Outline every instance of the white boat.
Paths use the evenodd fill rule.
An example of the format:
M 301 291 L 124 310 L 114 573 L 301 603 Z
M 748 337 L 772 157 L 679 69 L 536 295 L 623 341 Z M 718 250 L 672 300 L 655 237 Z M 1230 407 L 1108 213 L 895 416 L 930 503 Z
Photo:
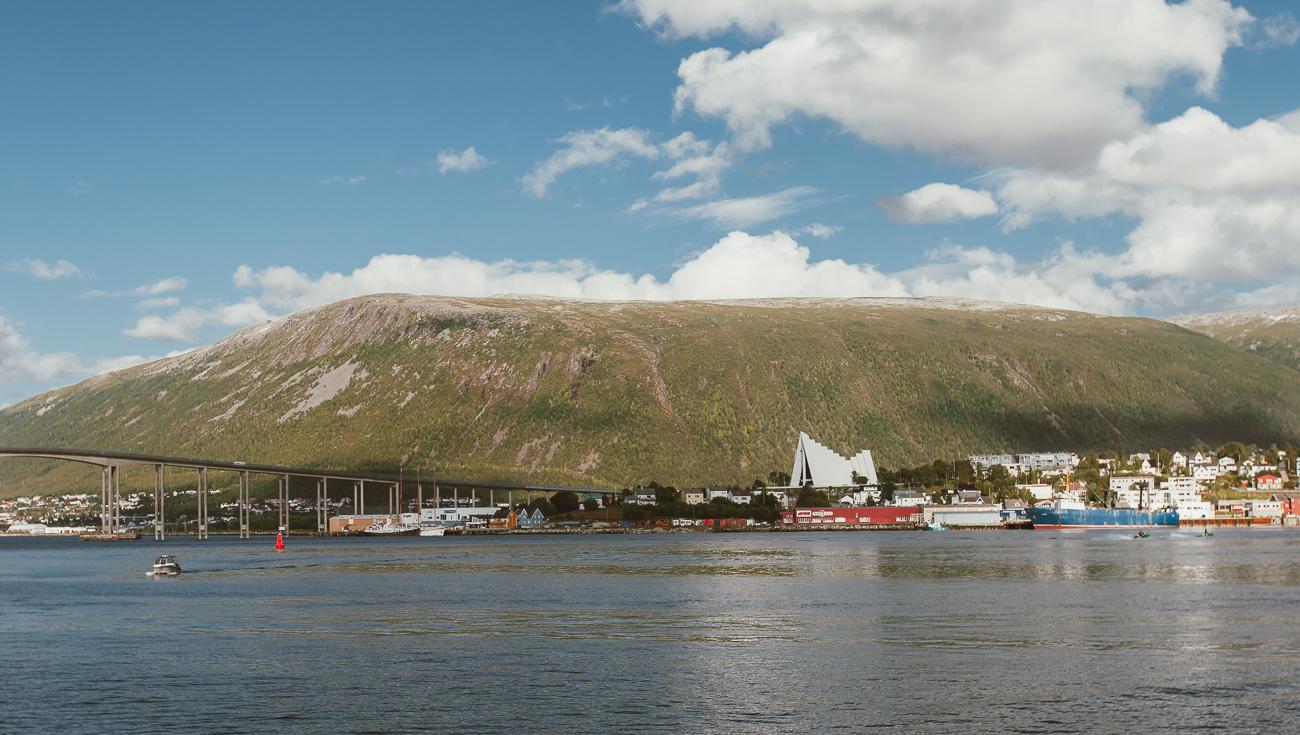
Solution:
M 410 524 L 394 523 L 385 523 L 366 527 L 362 532 L 367 535 L 388 536 L 410 536 L 417 535 L 421 529 L 418 526 Z
M 163 555 L 158 557 L 155 561 L 151 572 L 147 573 L 147 576 L 161 577 L 170 576 L 179 576 L 183 571 L 173 555 Z
M 446 526 L 422 526 L 419 531 L 419 536 L 424 537 L 440 537 L 445 535 L 446 530 Z

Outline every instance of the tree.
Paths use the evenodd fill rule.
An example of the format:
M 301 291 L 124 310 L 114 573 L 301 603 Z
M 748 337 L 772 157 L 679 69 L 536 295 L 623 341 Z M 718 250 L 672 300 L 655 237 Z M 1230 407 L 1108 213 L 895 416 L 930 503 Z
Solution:
M 791 478 L 790 474 L 779 471 L 774 471 L 769 473 L 768 477 L 769 481 L 769 486 L 776 487 L 788 487 L 790 484 Z
M 679 491 L 671 487 L 655 487 L 654 491 L 656 499 L 656 504 L 662 506 L 672 505 L 679 502 L 681 495 Z
M 821 490 L 817 490 L 809 486 L 800 488 L 796 503 L 797 507 L 826 507 L 830 505 L 830 500 L 825 491 Z
M 541 498 L 533 501 L 530 505 L 533 511 L 540 509 L 544 517 L 549 518 L 558 515 L 558 511 L 554 504 L 547 498 Z
M 594 511 L 599 510 L 600 506 L 599 500 L 591 499 L 586 499 L 582 504 L 583 510 L 588 511 Z
M 557 512 L 562 514 L 579 510 L 580 502 L 577 494 L 570 491 L 560 491 L 551 496 L 551 502 Z

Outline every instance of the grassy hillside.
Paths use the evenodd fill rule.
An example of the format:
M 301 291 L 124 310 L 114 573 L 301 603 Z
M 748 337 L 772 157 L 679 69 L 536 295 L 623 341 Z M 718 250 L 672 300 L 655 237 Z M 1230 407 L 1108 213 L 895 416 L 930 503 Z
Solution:
M 1300 308 L 1238 311 L 1193 316 L 1173 320 L 1178 324 L 1187 328 L 1213 337 L 1238 348 L 1243 349 L 1296 369 L 1300 370 Z
M 788 471 L 795 437 L 801 429 L 842 452 L 871 447 L 885 466 L 977 451 L 1173 447 L 1195 442 L 1300 440 L 1300 373 L 1171 324 L 975 302 L 895 300 L 794 300 L 715 303 L 601 303 L 530 299 L 457 299 L 387 295 L 348 300 L 245 330 L 210 348 L 97 378 L 32 398 L 0 412 L 0 445 L 60 445 L 352 468 L 398 466 L 448 476 L 616 486 L 652 480 L 682 484 L 750 481 L 775 469 Z M 0 491 L 9 494 L 98 481 L 85 467 L 6 460 Z

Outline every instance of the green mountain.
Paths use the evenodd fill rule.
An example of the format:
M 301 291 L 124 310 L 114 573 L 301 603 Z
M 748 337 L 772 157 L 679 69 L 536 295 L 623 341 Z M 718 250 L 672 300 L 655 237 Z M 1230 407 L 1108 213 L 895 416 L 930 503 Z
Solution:
M 1296 369 L 1300 369 L 1300 308 L 1293 307 L 1280 309 L 1233 311 L 1184 317 L 1173 320 L 1177 324 Z
M 1179 447 L 1194 443 L 1300 441 L 1300 373 L 1166 322 L 961 300 L 829 299 L 656 303 L 581 302 L 522 298 L 466 299 L 384 295 L 342 301 L 243 330 L 211 347 L 106 375 L 33 397 L 0 413 L 0 445 L 56 445 L 342 468 L 396 468 L 461 478 L 544 481 L 589 486 L 623 486 L 651 480 L 677 484 L 749 482 L 774 470 L 787 471 L 800 429 L 842 452 L 873 448 L 880 465 L 895 466 L 978 451 Z M 97 475 L 83 466 L 6 459 L 0 488 L 5 494 L 98 485 Z

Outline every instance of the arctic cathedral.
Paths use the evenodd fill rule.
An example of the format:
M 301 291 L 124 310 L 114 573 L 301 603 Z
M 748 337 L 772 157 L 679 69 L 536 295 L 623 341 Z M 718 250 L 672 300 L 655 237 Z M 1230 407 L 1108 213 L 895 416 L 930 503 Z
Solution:
M 791 473 L 791 485 L 798 487 L 810 484 L 815 487 L 839 487 L 863 484 L 878 485 L 878 479 L 871 450 L 862 450 L 851 458 L 847 458 L 809 437 L 807 433 L 800 432 Z M 866 483 L 854 481 L 854 474 L 864 479 Z

